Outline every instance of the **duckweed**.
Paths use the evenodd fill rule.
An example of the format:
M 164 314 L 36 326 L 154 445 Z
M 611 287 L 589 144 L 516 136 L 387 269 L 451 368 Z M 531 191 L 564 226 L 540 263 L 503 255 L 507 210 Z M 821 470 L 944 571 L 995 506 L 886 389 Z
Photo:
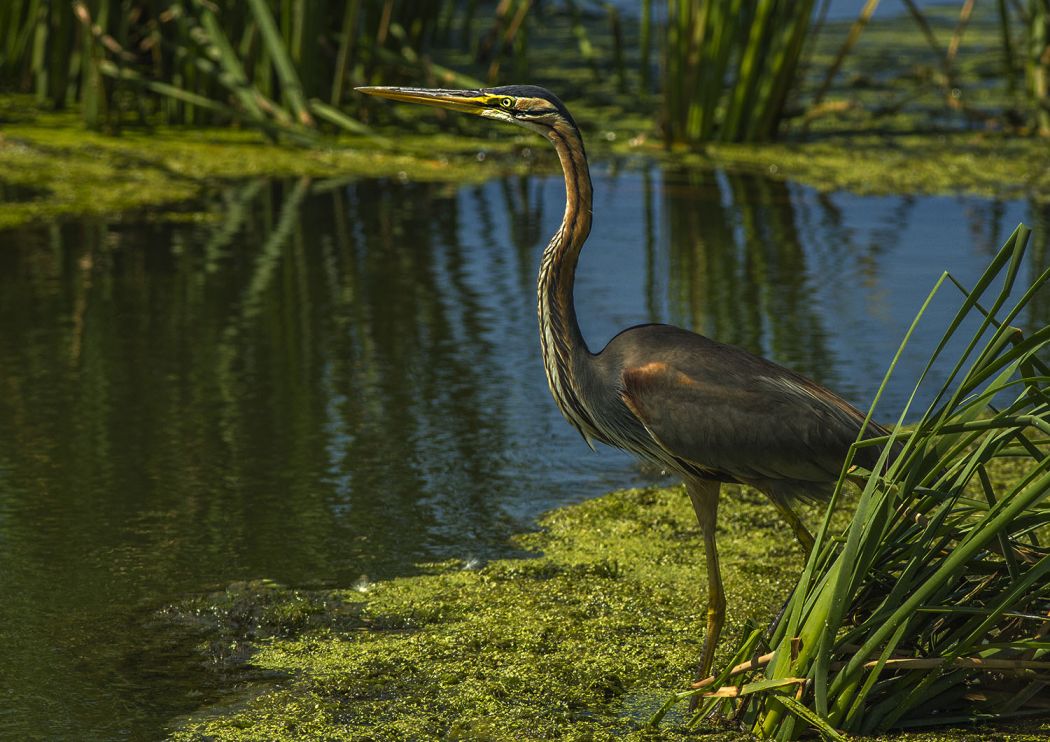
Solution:
M 333 740 L 542 740 L 670 740 L 686 738 L 683 709 L 676 710 L 655 730 L 645 724 L 672 691 L 686 687 L 699 653 L 706 594 L 700 531 L 681 487 L 623 491 L 552 512 L 541 520 L 539 531 L 518 537 L 517 544 L 535 556 L 494 561 L 478 568 L 456 561 L 421 566 L 420 574 L 373 584 L 367 592 L 340 590 L 311 594 L 274 587 L 265 590 L 265 615 L 282 615 L 275 605 L 283 594 L 295 607 L 296 621 L 254 630 L 249 665 L 267 678 L 230 702 L 183 720 L 173 735 L 180 740 L 328 739 Z M 801 566 L 801 552 L 771 507 L 754 491 L 729 486 L 720 514 L 719 548 L 730 606 L 720 656 L 723 661 L 747 620 L 766 623 L 782 603 Z M 900 740 L 987 739 L 989 733 L 965 729 L 893 737 Z M 733 740 L 750 738 L 724 721 L 710 721 L 703 729 L 705 740 Z M 997 738 L 1017 740 L 1044 739 L 1050 724 L 1031 722 Z M 813 523 L 820 513 L 811 507 L 805 515 Z M 229 605 L 229 591 L 212 602 Z
M 706 592 L 700 534 L 690 505 L 680 488 L 623 491 L 548 514 L 537 532 L 518 537 L 518 544 L 536 556 L 495 561 L 473 570 L 458 562 L 426 566 L 422 574 L 375 584 L 368 592 L 333 591 L 313 601 L 357 606 L 353 626 L 303 623 L 300 630 L 258 638 L 250 662 L 254 668 L 280 673 L 281 681 L 235 705 L 188 719 L 174 735 L 179 739 L 283 739 L 310 737 L 330 739 L 671 739 L 682 735 L 681 715 L 655 733 L 644 724 L 671 691 L 687 684 L 699 653 Z M 731 606 L 725 636 L 731 640 L 748 618 L 765 622 L 773 615 L 801 564 L 801 553 L 772 510 L 755 493 L 744 493 L 726 502 L 720 545 Z
M 325 149 L 270 145 L 258 132 L 227 129 L 196 130 L 165 127 L 126 130 L 118 137 L 85 130 L 74 114 L 36 110 L 26 96 L 0 96 L 0 186 L 33 195 L 0 201 L 0 229 L 31 221 L 159 207 L 200 198 L 215 180 L 252 177 L 393 177 L 454 182 L 474 182 L 509 173 L 558 170 L 556 159 L 534 136 L 502 129 L 461 127 L 459 136 L 423 123 L 414 134 L 392 133 L 390 138 L 343 137 Z M 735 169 L 761 172 L 771 177 L 794 180 L 822 190 L 846 189 L 866 194 L 970 192 L 989 196 L 1047 198 L 1050 193 L 1050 149 L 1041 141 L 979 133 L 924 134 L 883 136 L 862 133 L 824 136 L 813 141 L 755 146 L 716 144 L 700 152 L 665 152 L 639 120 L 617 119 L 619 129 L 588 131 L 588 109 L 580 112 L 592 157 L 645 164 L 663 162 L 678 167 Z

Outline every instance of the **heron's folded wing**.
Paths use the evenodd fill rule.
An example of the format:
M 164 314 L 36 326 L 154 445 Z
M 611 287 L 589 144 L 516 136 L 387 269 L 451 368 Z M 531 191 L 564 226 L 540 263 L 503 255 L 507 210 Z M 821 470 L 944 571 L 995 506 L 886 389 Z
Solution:
M 621 398 L 658 444 L 678 458 L 702 468 L 720 471 L 742 480 L 792 480 L 800 482 L 826 482 L 835 480 L 848 450 L 863 424 L 863 415 L 840 398 L 817 384 L 769 363 L 715 374 L 709 368 L 689 369 L 667 363 L 650 363 L 623 370 L 621 382 Z

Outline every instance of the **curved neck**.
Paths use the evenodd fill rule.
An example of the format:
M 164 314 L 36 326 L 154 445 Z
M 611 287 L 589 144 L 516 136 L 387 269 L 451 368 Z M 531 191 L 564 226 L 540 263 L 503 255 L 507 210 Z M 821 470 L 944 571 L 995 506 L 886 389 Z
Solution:
M 573 288 L 578 257 L 591 228 L 592 188 L 581 136 L 574 127 L 560 122 L 546 134 L 555 146 L 563 168 L 566 191 L 566 208 L 561 225 L 543 253 L 538 280 L 538 309 L 542 353 L 549 385 L 562 414 L 588 438 L 597 433 L 582 403 L 578 392 L 584 361 L 590 354 L 579 327 L 574 307 Z

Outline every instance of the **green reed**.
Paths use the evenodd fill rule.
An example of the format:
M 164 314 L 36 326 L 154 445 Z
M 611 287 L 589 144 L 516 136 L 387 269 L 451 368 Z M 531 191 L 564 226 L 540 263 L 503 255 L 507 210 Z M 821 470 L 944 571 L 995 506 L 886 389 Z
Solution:
M 1045 137 L 1050 135 L 1050 0 L 1030 0 L 1026 3 L 1012 3 L 1005 0 L 997 0 L 997 9 L 1001 38 L 1002 69 L 1010 94 L 1023 90 L 1027 110 L 1028 124 L 1033 132 Z
M 1025 29 L 1027 53 L 1025 57 L 1025 68 L 1026 90 L 1034 114 L 1036 130 L 1043 136 L 1050 136 L 1050 0 L 1029 0 Z
M 735 141 L 761 141 L 774 138 L 784 113 L 811 21 L 813 0 L 797 2 L 774 0 L 752 3 L 741 0 L 669 0 L 665 53 L 664 122 L 666 137 L 672 142 Z
M 358 119 L 339 110 L 352 86 L 402 80 L 438 85 L 477 84 L 475 80 L 431 63 L 425 54 L 439 34 L 447 34 L 462 11 L 454 1 L 388 0 L 368 2 L 361 0 L 249 0 L 243 3 L 216 4 L 207 0 L 150 0 L 133 4 L 104 0 L 11 0 L 0 5 L 0 84 L 18 90 L 32 90 L 39 102 L 57 108 L 79 106 L 89 127 L 115 127 L 129 112 L 141 119 L 193 125 L 238 122 L 303 141 L 313 138 L 320 121 L 337 128 L 360 132 L 368 130 Z
M 803 56 L 818 32 L 813 0 L 668 0 L 663 18 L 651 0 L 640 2 L 637 16 L 621 16 L 616 6 L 597 0 L 561 0 L 545 3 L 529 0 L 254 0 L 222 4 L 207 0 L 8 0 L 0 4 L 0 88 L 33 92 L 40 103 L 56 108 L 77 106 L 90 127 L 116 129 L 127 119 L 194 125 L 235 123 L 262 129 L 270 135 L 305 142 L 315 139 L 320 128 L 366 132 L 367 109 L 348 95 L 354 85 L 396 83 L 465 88 L 529 78 L 536 48 L 551 49 L 542 34 L 546 19 L 560 14 L 568 26 L 573 48 L 563 48 L 553 74 L 580 85 L 573 68 L 583 66 L 597 84 L 612 74 L 618 93 L 645 105 L 651 92 L 663 97 L 659 115 L 667 142 L 763 141 L 775 138 L 799 81 Z M 1002 40 L 1002 70 L 1010 90 L 1024 95 L 1029 130 L 1050 135 L 1050 0 L 996 1 Z M 944 69 L 936 79 L 953 109 L 963 107 L 954 95 L 955 60 L 973 3 L 960 1 L 959 22 L 949 44 L 942 49 L 915 3 L 907 3 Z M 822 83 L 800 104 L 816 111 L 879 2 L 870 0 L 827 70 L 811 72 Z M 449 68 L 446 59 L 474 72 L 466 75 Z M 993 112 L 967 111 L 990 122 Z
M 954 282 L 964 299 L 915 386 L 918 392 L 935 361 L 952 349 L 961 347 L 950 374 L 917 424 L 902 426 L 914 393 L 889 437 L 856 445 L 896 444 L 897 455 L 890 460 L 887 445 L 875 473 L 852 470 L 848 459 L 809 558 L 782 614 L 768 632 L 748 630 L 729 664 L 718 675 L 676 698 L 702 695 L 697 721 L 717 710 L 733 711 L 760 736 L 787 741 L 813 730 L 827 738 L 880 733 L 885 730 L 1046 715 L 1045 692 L 1050 683 L 1050 469 L 1050 327 L 1039 327 L 1026 337 L 1014 325 L 1046 289 L 1050 268 L 1019 286 L 1029 232 L 1023 225 L 1016 230 L 972 289 L 965 289 L 946 272 L 924 303 L 876 395 L 876 403 L 921 316 L 941 286 Z M 862 487 L 855 513 L 843 532 L 830 525 L 847 479 Z

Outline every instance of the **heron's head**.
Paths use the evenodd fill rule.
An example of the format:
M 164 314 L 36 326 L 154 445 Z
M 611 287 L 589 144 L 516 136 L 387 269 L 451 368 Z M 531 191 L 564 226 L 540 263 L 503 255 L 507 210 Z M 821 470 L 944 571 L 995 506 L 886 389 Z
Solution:
M 455 90 L 389 87 L 359 87 L 355 89 L 367 94 L 399 101 L 435 106 L 468 113 L 491 119 L 509 122 L 531 129 L 545 135 L 557 130 L 577 131 L 576 124 L 565 107 L 557 97 L 541 87 L 528 85 L 507 86 L 474 90 Z

